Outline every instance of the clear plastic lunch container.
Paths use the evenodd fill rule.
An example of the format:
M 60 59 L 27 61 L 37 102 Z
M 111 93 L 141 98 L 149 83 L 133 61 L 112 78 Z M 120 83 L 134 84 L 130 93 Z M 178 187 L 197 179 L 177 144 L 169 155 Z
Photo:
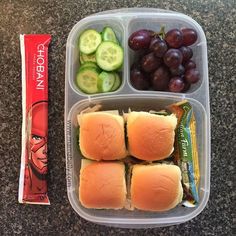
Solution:
M 195 217 L 203 210 L 207 203 L 209 197 L 210 185 L 210 120 L 209 97 L 208 74 L 207 47 L 205 35 L 200 25 L 191 18 L 183 14 L 175 12 L 156 9 L 136 8 L 107 11 L 92 15 L 83 19 L 76 24 L 71 31 L 68 38 L 66 48 L 65 98 L 65 146 L 66 150 L 67 186 L 68 197 L 72 206 L 77 213 L 86 220 L 105 225 L 129 228 L 145 228 L 165 226 L 183 223 Z M 168 105 L 186 99 L 192 104 L 196 119 L 200 174 L 199 195 L 200 200 L 198 205 L 194 208 L 190 208 L 179 206 L 169 211 L 161 213 L 149 212 L 136 210 L 130 211 L 125 209 L 119 210 L 105 210 L 87 209 L 82 206 L 78 197 L 79 174 L 82 157 L 77 147 L 76 136 L 77 121 L 76 116 L 81 111 L 89 106 L 101 104 L 103 110 L 112 110 L 117 109 L 121 112 L 130 109 L 137 111 L 159 110 L 164 108 Z M 192 47 L 194 54 L 193 58 L 201 75 L 201 80 L 196 84 L 186 93 L 176 93 L 156 91 L 141 91 L 134 89 L 130 83 L 130 66 L 134 59 L 134 53 L 128 48 L 128 37 L 135 31 L 143 28 L 158 31 L 164 24 L 166 31 L 173 28 L 189 27 L 195 29 L 198 34 L 198 40 Z M 78 38 L 82 31 L 86 29 L 91 28 L 101 31 L 104 26 L 111 26 L 124 49 L 124 63 L 122 71 L 122 84 L 120 88 L 114 92 L 91 95 L 86 94 L 80 91 L 75 84 L 76 72 L 80 66 L 79 63 Z

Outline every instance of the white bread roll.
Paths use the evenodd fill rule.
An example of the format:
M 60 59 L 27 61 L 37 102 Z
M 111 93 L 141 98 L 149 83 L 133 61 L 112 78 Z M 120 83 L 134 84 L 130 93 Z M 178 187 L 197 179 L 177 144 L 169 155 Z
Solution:
M 174 148 L 175 130 L 177 123 L 177 119 L 175 115 L 164 116 L 162 115 L 151 114 L 147 112 L 130 112 L 127 117 L 127 125 L 128 145 L 129 153 L 133 156 L 139 159 L 149 161 L 161 160 L 167 158 L 173 152 Z
M 152 165 L 135 165 L 133 166 L 131 182 L 131 202 L 133 207 L 141 210 L 152 211 L 167 211 L 173 208 L 182 201 L 183 193 L 181 182 L 181 171 L 179 167 L 175 165 L 159 164 L 154 164 Z
M 124 207 L 126 199 L 126 190 L 125 171 L 125 167 L 123 163 L 119 162 L 100 162 L 90 161 L 83 159 L 82 162 L 80 173 L 79 194 L 79 198 L 82 205 L 87 208 L 104 209 L 120 209 Z
M 80 127 L 79 141 L 80 143 L 80 149 L 84 157 L 93 160 L 116 160 L 121 159 L 126 157 L 127 153 L 125 142 L 124 121 L 123 117 L 107 112 L 93 112 L 89 113 L 86 113 L 78 116 L 78 119 Z

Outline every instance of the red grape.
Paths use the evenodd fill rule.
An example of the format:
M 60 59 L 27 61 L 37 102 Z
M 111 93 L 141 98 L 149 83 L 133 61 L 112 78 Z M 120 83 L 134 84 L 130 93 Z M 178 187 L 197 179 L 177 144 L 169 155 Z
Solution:
M 169 49 L 165 54 L 163 60 L 164 58 L 164 63 L 169 67 L 174 68 L 178 67 L 182 62 L 183 58 L 182 52 L 181 54 L 180 50 L 176 49 Z
M 163 56 L 167 50 L 168 49 L 167 45 L 165 41 L 157 37 L 156 37 L 152 39 L 150 45 L 149 49 L 153 52 L 154 52 L 155 56 L 158 57 L 163 57 Z
M 191 84 L 185 81 L 184 83 L 184 87 L 182 91 L 183 92 L 184 92 L 188 91 L 191 85 Z
M 178 48 L 182 46 L 183 40 L 183 35 L 181 31 L 177 29 L 173 29 L 169 31 L 168 31 L 165 36 L 165 40 L 167 43 L 169 47 L 174 48 Z
M 191 48 L 189 47 L 183 46 L 180 48 L 179 49 L 181 52 L 183 56 L 183 63 L 188 61 L 193 56 L 193 52 Z
M 184 64 L 185 70 L 194 69 L 196 68 L 196 65 L 194 61 L 190 60 L 188 61 Z
M 195 69 L 190 69 L 186 71 L 184 77 L 185 81 L 188 81 L 186 82 L 193 84 L 191 83 L 195 83 L 199 81 L 200 80 L 200 76 L 199 72 Z
M 136 52 L 135 57 L 137 54 L 137 58 L 141 61 L 141 58 L 151 52 L 149 49 L 150 48 L 146 49 L 141 49 L 137 51 Z
M 160 66 L 152 75 L 152 79 L 151 82 L 154 90 L 163 91 L 168 89 L 168 85 L 170 77 L 168 69 L 164 66 Z
M 185 70 L 186 69 L 182 66 L 184 65 L 180 65 L 176 68 L 170 68 L 170 71 L 173 76 L 180 76 L 184 74 Z
M 133 69 L 132 71 L 131 69 L 130 77 L 131 83 L 134 87 L 135 88 L 139 90 L 147 90 L 149 87 L 149 82 L 145 77 L 143 73 L 139 70 L 137 69 Z
M 149 45 L 151 41 L 153 33 L 154 32 L 149 30 L 143 29 L 141 29 L 131 34 L 128 41 L 129 47 L 134 50 L 146 49 L 149 48 Z
M 141 70 L 141 62 L 137 61 L 138 62 L 134 62 L 131 66 L 131 70 L 132 70 L 136 69 Z
M 181 92 L 183 90 L 185 85 L 184 82 L 181 78 L 182 77 L 175 77 L 171 78 L 171 79 L 168 86 L 169 87 L 169 91 L 174 92 Z
M 161 64 L 162 62 L 160 58 L 156 58 L 154 55 L 154 53 L 150 53 L 146 55 L 142 58 L 141 64 L 142 68 L 145 72 L 151 72 L 158 68 Z
M 189 46 L 193 44 L 197 41 L 197 37 L 198 37 L 196 30 L 195 30 L 191 28 L 184 28 L 182 29 L 181 29 L 183 36 L 183 45 L 185 46 Z

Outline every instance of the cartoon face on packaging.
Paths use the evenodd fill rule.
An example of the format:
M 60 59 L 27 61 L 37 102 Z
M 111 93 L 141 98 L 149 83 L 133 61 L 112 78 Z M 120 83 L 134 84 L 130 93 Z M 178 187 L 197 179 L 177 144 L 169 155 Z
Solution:
M 45 101 L 40 101 L 32 106 L 32 109 L 30 110 L 31 122 L 31 133 L 29 136 L 30 149 L 29 158 L 29 162 L 38 173 L 42 174 L 46 174 L 47 172 L 47 131 L 48 123 L 47 119 L 48 109 L 48 103 Z

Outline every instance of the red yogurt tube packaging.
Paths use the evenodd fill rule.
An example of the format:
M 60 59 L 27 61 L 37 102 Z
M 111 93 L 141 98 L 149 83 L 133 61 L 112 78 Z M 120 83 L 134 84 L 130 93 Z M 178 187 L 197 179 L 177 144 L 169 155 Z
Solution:
M 21 162 L 18 201 L 21 203 L 50 205 L 47 190 L 47 180 L 46 178 L 48 169 L 47 164 L 48 160 L 47 153 L 48 119 L 48 47 L 51 40 L 51 36 L 47 34 L 31 34 L 27 35 L 20 35 L 20 42 L 22 65 L 22 141 Z

